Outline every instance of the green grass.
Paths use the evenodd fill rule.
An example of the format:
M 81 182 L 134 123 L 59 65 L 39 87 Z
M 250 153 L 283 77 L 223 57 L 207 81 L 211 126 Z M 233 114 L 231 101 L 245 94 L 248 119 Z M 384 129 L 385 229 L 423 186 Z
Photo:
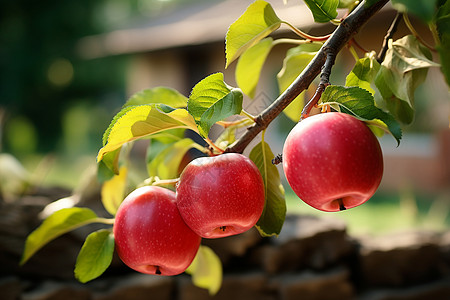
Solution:
M 347 229 L 350 234 L 379 234 L 410 229 L 438 230 L 439 231 L 450 228 L 450 198 L 443 196 L 421 196 L 407 191 L 396 194 L 378 192 L 368 201 L 360 206 L 341 212 L 323 212 L 315 209 L 307 205 L 298 198 L 291 190 L 286 190 L 286 200 L 288 213 L 297 214 L 308 214 L 323 217 L 330 217 L 342 220 L 347 224 Z

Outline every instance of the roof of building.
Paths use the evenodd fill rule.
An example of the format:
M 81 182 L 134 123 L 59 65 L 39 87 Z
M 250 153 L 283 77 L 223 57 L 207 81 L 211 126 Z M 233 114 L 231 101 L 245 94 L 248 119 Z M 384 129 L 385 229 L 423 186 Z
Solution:
M 254 0 L 213 0 L 183 7 L 170 15 L 153 19 L 139 27 L 117 30 L 107 33 L 83 38 L 78 45 L 78 49 L 81 55 L 86 58 L 95 58 L 108 56 L 152 51 L 189 45 L 196 45 L 220 41 L 224 41 L 228 27 L 237 19 Z M 293 25 L 306 30 L 314 25 L 312 16 L 303 1 L 267 0 L 272 6 L 280 19 L 288 21 Z

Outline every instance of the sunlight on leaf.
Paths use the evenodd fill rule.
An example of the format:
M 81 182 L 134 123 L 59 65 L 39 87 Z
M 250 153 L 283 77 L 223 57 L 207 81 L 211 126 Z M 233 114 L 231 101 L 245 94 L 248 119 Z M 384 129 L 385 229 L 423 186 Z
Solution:
M 321 44 L 305 44 L 289 49 L 283 62 L 283 67 L 277 75 L 277 80 L 280 92 L 281 93 L 285 91 L 294 81 L 314 57 L 321 46 Z M 294 101 L 290 103 L 288 107 L 283 111 L 289 118 L 295 122 L 299 121 L 302 109 L 304 105 L 303 97 L 305 96 L 303 91 Z
M 249 6 L 245 12 L 233 23 L 230 26 L 226 35 L 226 68 L 245 51 L 276 30 L 280 27 L 281 21 L 275 13 L 271 5 L 263 0 L 257 0 Z
M 313 15 L 315 23 L 316 22 L 321 23 L 325 23 L 336 18 L 337 16 L 337 8 L 339 4 L 339 0 L 304 0 L 307 5 L 310 9 Z
M 68 208 L 57 211 L 44 220 L 42 224 L 27 237 L 23 254 L 20 264 L 24 264 L 30 257 L 45 245 L 56 238 L 72 230 L 93 222 L 97 219 L 97 215 L 92 210 L 85 208 L 74 207 L 72 208 Z
M 358 87 L 349 87 L 329 85 L 324 91 L 321 98 L 321 103 L 325 103 L 331 105 L 335 110 L 352 115 L 363 121 L 379 120 L 386 124 L 386 127 L 382 126 L 381 129 L 385 130 L 393 136 L 399 144 L 402 134 L 400 126 L 393 116 L 387 113 L 375 106 L 374 99 L 371 93 Z M 376 126 L 380 122 L 374 122 L 370 125 Z
M 153 104 L 148 105 L 132 106 L 125 108 L 120 112 L 116 116 L 109 127 L 106 140 L 106 144 L 100 150 L 97 157 L 97 161 L 101 161 L 106 154 L 117 149 L 127 142 L 133 141 L 160 132 L 176 128 L 187 128 L 192 130 L 198 132 L 195 122 L 191 115 L 184 109 L 174 109 L 167 106 L 160 106 Z
M 262 141 L 251 150 L 249 157 L 257 166 L 263 178 L 265 189 L 265 195 L 266 197 L 265 206 L 262 214 L 256 225 L 256 227 L 262 236 L 277 236 L 281 231 L 286 215 L 286 206 L 284 193 L 284 189 L 281 183 L 279 173 L 277 167 L 271 163 L 274 156 L 269 146 L 266 142 Z
M 352 70 L 346 78 L 345 86 L 356 86 L 371 92 L 372 96 L 375 92 L 371 86 L 371 82 L 373 82 L 377 73 L 379 72 L 380 64 L 376 61 L 375 57 L 371 56 L 373 57 L 368 57 L 362 58 L 357 62 Z
M 238 85 L 242 90 L 245 94 L 252 98 L 255 96 L 256 87 L 259 80 L 262 68 L 265 61 L 268 55 L 272 48 L 273 44 L 273 38 L 267 38 L 262 40 L 258 43 L 243 53 L 239 59 L 236 68 L 236 81 Z
M 81 249 L 77 258 L 74 272 L 75 276 L 80 282 L 85 283 L 98 277 L 108 268 L 112 261 L 114 250 L 114 237 L 110 230 L 101 229 L 88 235 Z
M 111 179 L 103 183 L 101 190 L 101 197 L 102 203 L 104 207 L 111 215 L 115 215 L 118 209 L 124 198 L 126 186 L 128 170 L 127 167 L 121 167 L 118 175 L 116 175 Z
M 223 73 L 216 73 L 207 77 L 198 83 L 193 89 L 189 98 L 187 109 L 194 119 L 198 126 L 198 131 L 203 137 L 207 137 L 209 130 L 213 124 L 233 115 L 239 115 L 242 110 L 243 96 L 241 91 L 228 86 L 223 80 Z
M 221 286 L 222 282 L 222 265 L 219 257 L 215 254 L 213 250 L 206 246 L 202 245 L 201 244 L 196 256 L 191 264 L 185 272 L 192 276 L 192 280 L 195 286 L 197 286 L 201 288 L 208 289 L 210 295 L 215 295 L 219 290 Z

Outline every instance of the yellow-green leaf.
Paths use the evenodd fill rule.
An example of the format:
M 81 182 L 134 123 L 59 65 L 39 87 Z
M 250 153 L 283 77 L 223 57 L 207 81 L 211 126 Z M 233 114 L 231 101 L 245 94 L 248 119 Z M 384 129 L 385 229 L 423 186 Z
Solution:
M 101 190 L 101 197 L 102 203 L 105 208 L 111 215 L 115 215 L 118 209 L 124 198 L 127 177 L 128 171 L 127 167 L 123 166 L 120 170 L 119 174 L 114 176 L 113 178 L 103 183 Z
M 215 254 L 213 250 L 206 246 L 202 245 L 201 244 L 196 256 L 191 264 L 185 272 L 192 276 L 192 280 L 195 285 L 201 288 L 208 289 L 210 295 L 215 295 L 219 290 L 221 286 L 222 282 L 222 265 L 219 257 Z
M 189 149 L 194 148 L 200 148 L 201 146 L 196 143 L 192 140 L 188 138 L 185 138 L 174 143 L 165 148 L 157 155 L 147 164 L 148 172 L 150 177 L 155 176 L 159 177 L 161 179 L 171 179 L 179 177 L 178 169 L 179 171 L 179 166 L 184 156 Z
M 257 0 L 249 6 L 245 12 L 233 23 L 230 26 L 226 35 L 226 68 L 245 51 L 270 34 L 279 28 L 282 22 L 275 13 L 270 4 L 262 0 Z
M 112 261 L 114 250 L 114 238 L 112 233 L 108 230 L 103 229 L 92 233 L 87 237 L 81 249 L 77 258 L 74 273 L 75 276 L 80 282 L 85 283 L 98 277 L 108 268 Z
M 252 98 L 254 97 L 257 84 L 259 80 L 261 71 L 264 63 L 268 55 L 272 48 L 273 44 L 273 39 L 269 37 L 262 40 L 252 47 L 248 49 L 241 56 L 238 61 L 236 68 L 236 81 L 238 85 L 245 94 Z
M 243 96 L 240 90 L 229 86 L 224 82 L 223 73 L 215 73 L 205 78 L 195 85 L 190 95 L 187 108 L 189 112 L 194 118 L 198 126 L 198 131 L 203 137 L 207 137 L 210 128 L 215 123 L 233 115 L 237 115 L 241 113 L 242 109 Z
M 72 230 L 93 222 L 97 219 L 97 215 L 92 210 L 85 208 L 74 207 L 72 208 L 68 208 L 57 211 L 44 220 L 42 224 L 27 237 L 23 254 L 20 264 L 23 264 L 40 249 L 49 242 L 62 235 Z
M 284 92 L 292 83 L 309 63 L 315 55 L 322 45 L 319 44 L 305 44 L 289 49 L 283 63 L 283 67 L 277 75 L 277 79 L 280 93 Z M 292 120 L 295 122 L 299 121 L 302 109 L 304 105 L 303 97 L 305 93 L 301 93 L 283 112 Z
M 167 130 L 177 128 L 188 128 L 198 133 L 197 127 L 193 118 L 185 109 L 174 109 L 167 106 L 152 104 L 147 105 L 133 106 L 125 107 L 113 120 L 106 133 L 105 131 L 106 138 L 104 138 L 105 145 L 100 150 L 97 157 L 97 161 L 101 161 L 106 154 L 119 148 L 124 144 L 147 136 Z

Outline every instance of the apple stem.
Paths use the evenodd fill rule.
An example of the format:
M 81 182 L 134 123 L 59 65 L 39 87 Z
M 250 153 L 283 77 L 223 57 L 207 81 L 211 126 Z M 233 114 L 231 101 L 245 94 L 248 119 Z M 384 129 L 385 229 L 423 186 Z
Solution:
M 156 266 L 155 275 L 161 275 L 162 274 L 159 267 L 160 266 Z
M 341 211 L 346 210 L 346 208 L 343 202 L 343 199 L 341 198 L 337 200 L 339 205 L 339 210 Z

